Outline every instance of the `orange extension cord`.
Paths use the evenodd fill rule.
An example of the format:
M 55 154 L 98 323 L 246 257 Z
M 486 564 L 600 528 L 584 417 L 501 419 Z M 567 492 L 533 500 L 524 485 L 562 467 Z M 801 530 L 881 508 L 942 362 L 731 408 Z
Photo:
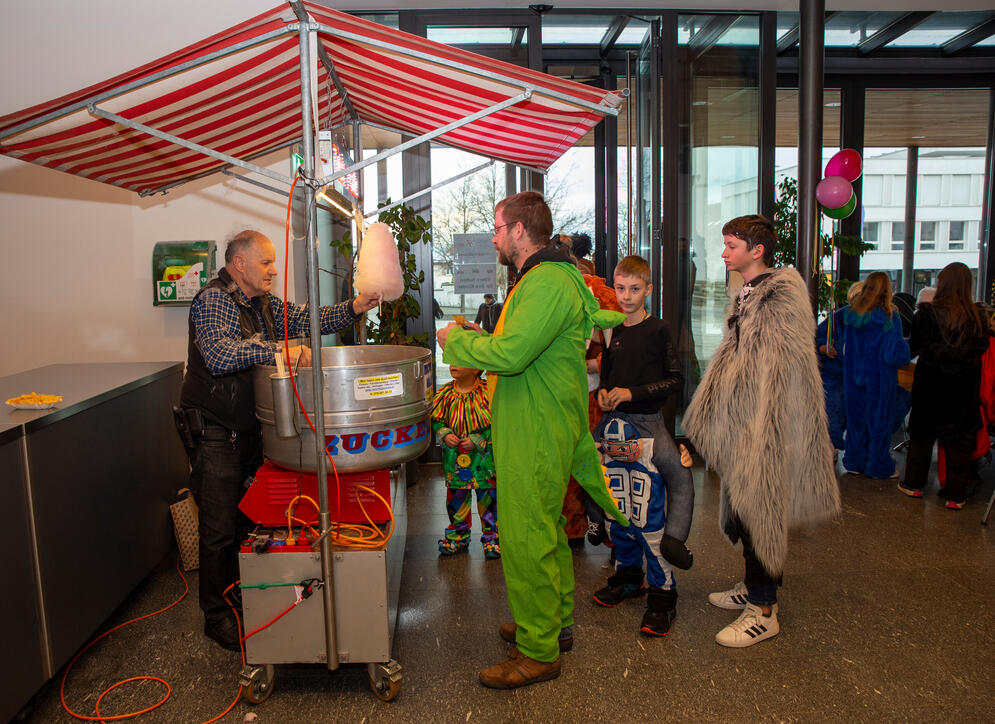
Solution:
M 181 570 L 179 557 L 177 557 L 177 571 L 184 585 L 184 591 L 175 601 L 158 610 L 129 620 L 113 627 L 91 641 L 78 652 L 66 667 L 60 685 L 60 699 L 63 709 L 76 719 L 103 723 L 135 717 L 149 712 L 163 705 L 171 696 L 171 688 L 168 682 L 159 677 L 144 675 L 127 678 L 108 687 L 98 696 L 94 706 L 94 716 L 80 714 L 69 707 L 65 697 L 65 686 L 70 672 L 77 660 L 88 650 L 98 642 L 123 627 L 168 611 L 185 599 L 189 591 L 189 585 Z M 115 689 L 125 684 L 143 680 L 157 681 L 165 687 L 166 693 L 159 701 L 143 709 L 122 714 L 108 715 L 100 713 L 100 705 L 105 696 Z M 220 714 L 201 724 L 211 724 L 226 716 L 235 706 L 241 697 L 240 688 L 232 703 Z M 241 627 L 237 612 L 232 605 L 240 631 Z M 242 645 L 242 663 L 245 664 L 244 645 Z M 228 591 L 235 585 L 231 584 L 225 592 L 226 600 Z
M 334 459 L 326 447 L 325 454 L 331 465 L 336 484 L 336 520 L 333 531 L 329 535 L 331 540 L 344 547 L 366 549 L 376 549 L 386 544 L 393 535 L 395 522 L 392 510 L 388 502 L 374 490 L 364 486 L 357 486 L 356 497 L 361 510 L 369 525 L 341 523 L 341 484 Z M 364 490 L 372 494 L 384 504 L 390 518 L 390 527 L 385 534 L 370 518 L 360 500 L 359 490 Z M 287 308 L 284 303 L 284 351 L 288 372 L 298 405 L 313 433 L 317 436 L 317 431 L 300 396 L 296 382 L 296 377 L 289 350 L 289 326 Z M 288 197 L 285 232 L 284 300 L 287 299 L 290 248 L 291 214 L 294 188 L 300 177 L 295 173 Z M 293 533 L 290 523 L 294 510 L 293 506 L 305 496 L 298 496 L 288 507 L 288 533 L 293 539 Z M 311 498 L 306 499 L 318 510 L 318 506 Z M 321 364 L 319 351 L 317 363 Z
M 187 595 L 189 587 L 177 557 L 177 570 L 184 584 L 185 590 L 175 601 L 163 608 L 117 625 L 91 641 L 76 654 L 65 669 L 60 686 L 60 701 L 65 711 L 77 719 L 104 723 L 139 716 L 162 706 L 171 696 L 171 686 L 162 678 L 145 675 L 128 678 L 111 685 L 100 694 L 95 703 L 93 716 L 76 713 L 68 706 L 65 696 L 65 684 L 70 671 L 78 659 L 96 643 L 120 628 L 157 615 L 177 606 Z M 394 534 L 395 522 L 390 504 L 377 491 L 365 486 L 358 486 L 355 492 L 358 504 L 369 525 L 351 524 L 342 525 L 337 519 L 334 531 L 329 534 L 332 540 L 345 548 L 376 549 L 386 544 Z M 157 681 L 166 688 L 165 695 L 157 702 L 141 710 L 115 715 L 100 715 L 100 705 L 105 696 L 122 685 L 141 680 Z M 383 503 L 390 518 L 390 527 L 385 534 L 372 520 L 366 511 L 359 494 L 360 490 L 368 492 Z M 315 436 L 317 431 L 305 408 L 297 388 L 289 351 L 289 325 L 285 304 L 284 318 L 285 353 L 288 371 L 297 402 Z M 299 175 L 295 174 L 289 193 L 286 221 L 284 299 L 287 299 L 287 280 L 293 192 Z M 294 504 L 303 499 L 309 501 L 319 513 L 319 506 L 312 498 L 301 495 L 294 499 L 288 507 L 288 527 L 292 538 L 291 522 L 296 521 L 316 534 L 313 523 L 293 516 Z M 336 483 L 336 517 L 341 518 L 341 488 L 335 461 L 326 449 L 326 456 L 331 463 Z M 273 623 L 291 610 L 296 603 L 277 617 L 248 635 L 240 637 L 241 665 L 245 666 L 245 639 Z M 233 700 L 222 713 L 201 724 L 211 724 L 221 719 L 231 712 L 241 697 L 241 688 Z M 236 610 L 226 596 L 236 584 L 231 584 L 223 594 L 234 612 L 239 632 L 243 625 Z

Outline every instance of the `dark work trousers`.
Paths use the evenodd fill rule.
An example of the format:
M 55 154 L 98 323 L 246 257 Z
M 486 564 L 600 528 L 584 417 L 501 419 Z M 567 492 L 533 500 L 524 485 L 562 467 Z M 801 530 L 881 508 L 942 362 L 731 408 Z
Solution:
M 231 610 L 223 597 L 224 590 L 237 579 L 237 554 L 239 545 L 252 527 L 251 521 L 238 510 L 237 506 L 244 492 L 246 480 L 254 475 L 263 462 L 261 439 L 258 430 L 235 433 L 217 425 L 205 423 L 203 436 L 193 454 L 190 486 L 199 507 L 199 554 L 200 558 L 199 587 L 200 606 L 208 623 L 215 623 L 231 615 Z
M 756 555 L 752 543 L 750 532 L 737 516 L 732 522 L 736 529 L 739 539 L 742 543 L 745 568 L 744 583 L 748 590 L 747 598 L 752 604 L 760 606 L 775 604 L 777 597 L 777 588 L 783 582 L 780 576 L 774 578 L 769 575 Z
M 946 484 L 942 493 L 947 499 L 956 502 L 963 502 L 965 498 L 965 486 L 971 478 L 971 456 L 976 443 L 976 431 L 967 432 L 962 430 L 950 431 L 942 430 L 916 434 L 914 427 L 910 432 L 910 437 L 903 488 L 921 490 L 925 488 L 931 463 L 934 443 L 938 440 L 944 447 L 946 458 Z

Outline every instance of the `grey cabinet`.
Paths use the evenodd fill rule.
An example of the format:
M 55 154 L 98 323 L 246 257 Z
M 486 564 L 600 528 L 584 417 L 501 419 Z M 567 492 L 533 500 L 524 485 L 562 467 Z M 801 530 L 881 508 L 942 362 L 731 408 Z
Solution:
M 0 509 L 9 546 L 1 565 L 7 592 L 0 600 L 0 639 L 20 655 L 5 662 L 0 693 L 0 721 L 7 721 L 89 638 L 174 545 L 168 506 L 187 479 L 187 458 L 173 426 L 171 407 L 179 401 L 182 367 L 181 362 L 52 365 L 0 379 L 0 401 L 29 391 L 62 395 L 65 399 L 51 410 L 15 411 L 4 405 L 0 430 Z

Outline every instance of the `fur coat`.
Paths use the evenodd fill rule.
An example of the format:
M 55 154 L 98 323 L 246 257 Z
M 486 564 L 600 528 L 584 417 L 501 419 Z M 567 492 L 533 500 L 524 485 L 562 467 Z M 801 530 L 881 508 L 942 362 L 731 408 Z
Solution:
M 756 555 L 770 575 L 781 575 L 787 556 L 788 528 L 831 518 L 840 511 L 839 493 L 814 342 L 816 328 L 805 284 L 794 268 L 777 269 L 751 292 L 738 308 L 738 335 L 734 318 L 739 300 L 733 301 L 725 335 L 710 363 L 683 420 L 683 430 L 721 480 L 720 529 L 735 543 L 729 532 L 734 514 L 750 532 Z

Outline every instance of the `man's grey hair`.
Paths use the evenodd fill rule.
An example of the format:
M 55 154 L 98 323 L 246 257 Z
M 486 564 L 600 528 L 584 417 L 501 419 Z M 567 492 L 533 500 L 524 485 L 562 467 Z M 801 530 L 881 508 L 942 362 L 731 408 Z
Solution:
M 259 232 L 251 229 L 247 229 L 229 236 L 226 241 L 227 245 L 225 251 L 225 265 L 230 264 L 233 260 L 235 256 L 240 254 L 244 255 L 257 239 L 265 237 Z

